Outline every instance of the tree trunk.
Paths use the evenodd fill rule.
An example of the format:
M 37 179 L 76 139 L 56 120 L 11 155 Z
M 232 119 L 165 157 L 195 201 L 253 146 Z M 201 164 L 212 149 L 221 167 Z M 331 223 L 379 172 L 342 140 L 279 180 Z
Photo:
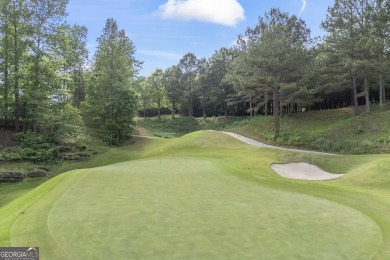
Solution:
M 353 88 L 353 94 L 354 108 L 354 112 L 355 116 L 359 115 L 359 109 L 357 93 L 357 86 L 355 74 L 352 78 Z
M 4 90 L 3 96 L 4 102 L 4 115 L 6 122 L 8 118 L 8 100 L 9 84 L 8 70 L 9 72 L 8 63 L 8 55 L 7 53 L 5 59 L 4 64 L 5 62 L 4 69 L 4 80 L 3 78 Z
M 280 119 L 279 102 L 278 98 L 279 100 L 278 94 L 276 89 L 274 89 L 273 92 L 273 108 L 274 126 L 274 140 L 275 140 L 279 137 L 280 131 Z
M 19 62 L 16 62 L 14 68 L 15 72 L 14 87 L 14 99 L 15 97 L 14 106 L 14 110 L 15 130 L 18 131 L 20 130 L 20 124 L 19 119 L 20 121 L 20 117 L 19 90 L 19 74 L 18 76 L 19 70 Z
M 370 106 L 369 89 L 369 85 L 367 75 L 365 75 L 364 80 L 364 84 L 365 100 L 365 112 L 368 113 L 370 112 Z
M 161 105 L 159 101 L 158 103 L 158 117 L 159 121 L 161 118 Z
M 172 101 L 172 119 L 174 119 L 175 115 L 175 102 Z
M 279 110 L 280 114 L 280 117 L 283 117 L 283 105 L 281 97 L 279 102 L 280 106 L 280 112 Z
M 204 119 L 206 116 L 205 103 L 206 103 L 205 98 L 206 97 L 203 97 L 202 106 L 202 111 Z
M 268 116 L 268 96 L 266 92 L 265 91 L 265 96 L 264 97 L 265 101 L 264 106 L 265 112 L 265 116 Z
M 189 111 L 189 117 L 192 117 L 193 115 L 193 101 L 191 96 L 189 99 L 189 109 L 188 107 Z
M 14 109 L 15 131 L 19 131 L 20 129 L 20 113 L 19 96 L 19 89 L 15 87 L 16 92 L 15 93 L 15 100 Z
M 15 72 L 14 81 L 14 87 L 13 85 L 14 93 L 14 126 L 16 131 L 20 131 L 20 106 L 19 101 L 19 76 L 20 56 L 21 56 L 19 51 L 18 50 L 19 47 L 18 42 L 18 38 L 19 38 L 17 22 L 15 20 L 14 22 L 14 36 L 13 46 L 14 48 L 14 74 Z M 15 11 L 15 6 L 13 6 L 14 10 L 12 11 Z
M 253 107 L 252 100 L 252 96 L 250 96 L 250 117 L 253 117 Z
M 383 54 L 381 54 L 380 57 L 380 66 L 379 83 L 379 100 L 380 108 L 383 109 L 384 99 L 384 69 Z
M 9 41 L 8 28 L 5 28 L 5 32 L 3 36 L 5 40 L 4 48 L 5 54 L 4 60 L 3 83 L 2 81 L 4 88 L 3 95 L 4 105 L 3 110 L 4 108 L 4 112 L 3 117 L 4 115 L 6 122 L 8 118 L 8 109 L 9 103 L 8 105 L 9 91 L 9 54 L 10 50 Z

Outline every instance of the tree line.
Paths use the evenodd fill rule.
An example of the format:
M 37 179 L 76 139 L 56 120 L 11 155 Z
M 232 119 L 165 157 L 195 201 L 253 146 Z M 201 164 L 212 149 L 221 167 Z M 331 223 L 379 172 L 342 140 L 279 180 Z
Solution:
M 98 46 L 92 60 L 88 60 L 87 41 L 87 30 L 85 26 L 67 24 L 65 20 L 68 0 L 1 0 L 0 5 L 0 131 L 12 131 L 21 132 L 20 139 L 28 146 L 43 150 L 54 145 L 79 142 L 86 132 L 86 126 L 95 131 L 101 138 L 110 143 L 119 143 L 130 135 L 131 130 L 130 125 L 137 110 L 138 100 L 133 87 L 133 83 L 141 63 L 134 58 L 135 48 L 134 44 L 118 26 L 115 20 L 111 18 L 107 20 L 101 36 L 97 40 Z
M 304 20 L 275 8 L 259 17 L 257 25 L 238 36 L 237 44 L 233 47 L 220 49 L 207 59 L 199 59 L 192 53 L 185 54 L 178 64 L 163 71 L 159 69 L 148 77 L 139 79 L 137 86 L 140 94 L 143 115 L 152 114 L 156 111 L 160 114 L 161 107 L 169 107 L 173 116 L 176 111 L 189 116 L 242 115 L 273 115 L 274 119 L 275 139 L 279 134 L 279 121 L 281 116 L 302 111 L 338 108 L 353 106 L 356 115 L 360 114 L 359 105 L 365 105 L 364 112 L 369 113 L 371 104 L 378 103 L 382 108 L 386 100 L 386 90 L 390 84 L 389 72 L 390 50 L 390 0 L 336 0 L 328 10 L 327 15 L 321 26 L 327 33 L 322 37 L 312 37 Z
M 135 45 L 118 26 L 114 19 L 108 18 L 101 36 L 97 39 L 98 47 L 92 59 L 88 61 L 87 40 L 87 27 L 79 25 L 70 25 L 65 22 L 68 0 L 1 0 L 0 5 L 0 129 L 12 129 L 26 134 L 25 139 L 41 138 L 34 143 L 53 143 L 58 144 L 78 141 L 85 131 L 85 125 L 109 143 L 120 143 L 131 135 L 134 116 L 139 112 L 142 116 L 155 115 L 161 116 L 161 112 L 178 113 L 189 116 L 272 115 L 274 119 L 275 139 L 279 134 L 280 116 L 303 111 L 353 106 L 356 115 L 360 114 L 359 105 L 365 105 L 365 112 L 369 113 L 371 104 L 378 103 L 382 108 L 386 101 L 389 84 L 390 44 L 390 0 L 335 0 L 321 26 L 327 33 L 322 37 L 312 37 L 304 20 L 275 8 L 260 16 L 257 24 L 240 35 L 234 47 L 224 47 L 218 50 L 209 58 L 199 58 L 192 52 L 185 54 L 179 62 L 165 70 L 158 69 L 148 77 L 138 77 L 142 63 L 134 58 Z

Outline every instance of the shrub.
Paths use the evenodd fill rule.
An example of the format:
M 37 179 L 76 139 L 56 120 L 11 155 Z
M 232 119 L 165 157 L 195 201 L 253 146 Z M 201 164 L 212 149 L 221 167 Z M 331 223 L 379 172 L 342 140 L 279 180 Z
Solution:
M 23 180 L 25 176 L 23 173 L 17 172 L 0 172 L 0 183 L 14 183 L 23 181 Z
M 28 176 L 26 177 L 33 178 L 44 177 L 48 177 L 48 172 L 44 170 L 40 169 L 29 169 L 26 175 Z
M 52 160 L 58 157 L 59 153 L 59 149 L 58 148 L 53 146 L 48 148 L 44 146 L 39 148 L 23 147 L 11 148 L 5 149 L 2 153 L 0 157 L 0 160 L 7 161 L 12 161 L 29 160 L 37 162 L 38 161 L 47 161 Z
M 390 137 L 388 136 L 385 136 L 378 138 L 378 142 L 381 144 L 385 145 L 390 144 Z
M 34 133 L 32 131 L 28 131 L 25 133 L 20 133 L 16 135 L 16 138 L 21 141 L 21 143 L 23 147 L 38 148 L 48 148 L 46 147 L 50 146 L 50 141 L 48 137 L 43 135 Z
M 188 117 L 184 118 L 164 119 L 159 120 L 155 119 L 145 119 L 142 124 L 149 129 L 152 129 L 153 133 L 157 136 L 164 137 L 179 137 L 192 132 L 197 131 L 202 129 L 201 125 L 197 119 L 192 117 Z
M 356 130 L 353 132 L 356 134 L 362 134 L 366 131 L 361 127 L 363 126 L 358 126 Z
M 374 143 L 370 140 L 364 140 L 360 143 L 360 147 L 361 146 L 366 149 L 372 149 L 376 147 L 375 143 Z

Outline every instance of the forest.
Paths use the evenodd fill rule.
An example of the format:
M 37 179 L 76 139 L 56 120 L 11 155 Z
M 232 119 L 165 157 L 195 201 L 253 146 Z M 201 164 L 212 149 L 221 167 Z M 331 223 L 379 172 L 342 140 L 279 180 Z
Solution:
M 106 143 L 120 144 L 131 136 L 135 116 L 159 116 L 163 113 L 178 114 L 191 117 L 226 116 L 249 116 L 262 115 L 274 117 L 274 137 L 278 137 L 281 117 L 294 113 L 352 106 L 356 115 L 370 112 L 371 105 L 378 104 L 382 109 L 390 95 L 386 91 L 390 86 L 390 0 L 336 0 L 333 6 L 329 7 L 326 18 L 321 25 L 326 34 L 322 37 L 313 37 L 304 20 L 275 8 L 268 11 L 258 19 L 258 24 L 242 33 L 234 46 L 223 47 L 207 58 L 199 58 L 192 52 L 186 53 L 178 63 L 164 70 L 158 69 L 148 77 L 138 76 L 143 63 L 135 58 L 135 45 L 113 18 L 108 18 L 97 43 L 96 53 L 89 55 L 87 49 L 87 27 L 80 25 L 70 25 L 65 22 L 68 0 L 1 0 L 0 12 L 0 127 L 2 132 L 13 131 L 22 145 L 18 148 L 1 147 L 0 160 L 26 159 L 43 160 L 55 157 L 61 144 L 76 144 L 92 132 L 97 135 Z

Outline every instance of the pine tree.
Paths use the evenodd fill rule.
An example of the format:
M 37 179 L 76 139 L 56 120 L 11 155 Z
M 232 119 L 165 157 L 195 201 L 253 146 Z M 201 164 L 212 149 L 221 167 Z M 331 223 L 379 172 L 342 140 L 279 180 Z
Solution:
M 272 108 L 274 119 L 274 139 L 278 138 L 280 130 L 280 117 L 283 100 L 293 89 L 301 78 L 304 71 L 307 60 L 307 53 L 306 46 L 310 38 L 310 31 L 303 20 L 299 19 L 295 16 L 291 16 L 287 13 L 282 12 L 278 9 L 273 8 L 261 18 L 260 16 L 258 25 L 252 29 L 250 27 L 246 33 L 248 41 L 244 45 L 243 55 L 246 55 L 245 61 L 248 69 L 252 70 L 252 78 L 257 83 L 248 83 L 255 85 L 258 91 L 266 94 L 272 92 L 272 100 L 273 104 Z

